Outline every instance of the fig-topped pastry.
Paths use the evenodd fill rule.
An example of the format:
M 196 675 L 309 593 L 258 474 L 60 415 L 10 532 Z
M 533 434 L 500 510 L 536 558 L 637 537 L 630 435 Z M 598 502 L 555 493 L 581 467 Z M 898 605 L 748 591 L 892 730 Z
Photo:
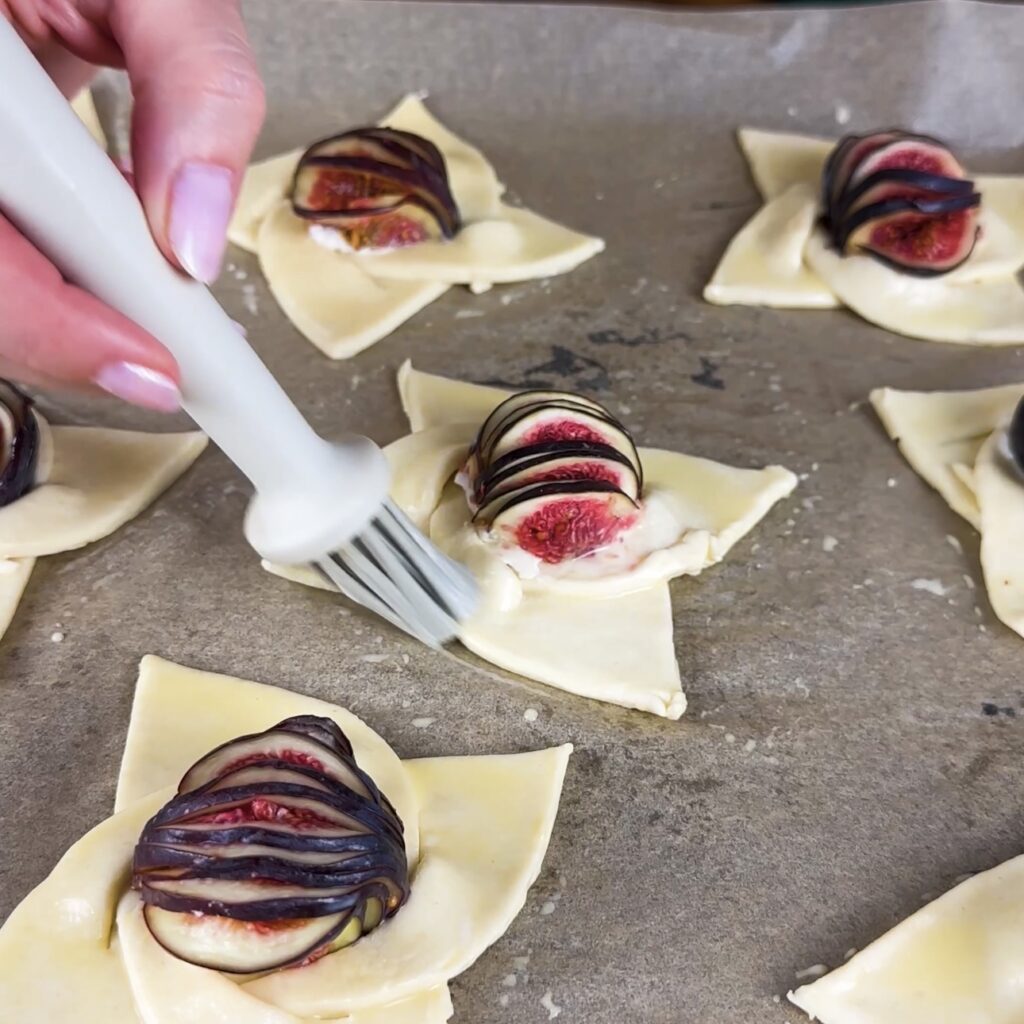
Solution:
M 551 391 L 527 391 L 501 402 L 484 422 L 473 445 L 462 477 L 467 481 L 474 525 L 505 547 L 517 547 L 542 562 L 552 565 L 590 556 L 621 539 L 621 535 L 638 523 L 641 513 L 642 468 L 636 446 L 624 425 L 599 403 L 572 393 Z
M 0 507 L 8 505 L 20 498 L 46 478 L 50 467 L 52 446 L 49 441 L 47 425 L 34 412 L 32 401 L 11 383 L 0 379 Z
M 156 940 L 168 951 L 188 962 L 232 973 L 256 973 L 307 963 L 353 943 L 398 911 L 410 892 L 402 822 L 385 796 L 357 765 L 348 739 L 332 719 L 306 715 L 287 719 L 264 732 L 236 739 L 212 751 L 186 771 L 176 794 L 144 827 L 133 860 L 133 883 L 143 897 L 145 921 Z
M 290 194 L 293 213 L 310 222 L 314 239 L 328 246 L 358 251 L 397 249 L 432 239 L 452 239 L 461 227 L 460 214 L 450 188 L 444 156 L 432 142 L 414 133 L 383 127 L 357 128 L 312 144 L 299 159 Z
M 1024 475 L 1024 398 L 1017 405 L 1007 430 L 1007 449 L 1011 458 L 1020 472 Z
M 826 161 L 823 176 L 823 219 L 835 249 L 844 254 L 863 252 L 900 271 L 922 276 L 942 275 L 963 264 L 973 252 L 979 234 L 978 217 L 982 197 L 946 145 L 931 137 L 890 130 L 842 138 Z

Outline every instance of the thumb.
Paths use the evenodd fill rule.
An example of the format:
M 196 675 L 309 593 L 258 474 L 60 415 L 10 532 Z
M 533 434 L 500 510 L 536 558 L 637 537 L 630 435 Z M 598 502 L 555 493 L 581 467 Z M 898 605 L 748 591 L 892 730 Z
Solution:
M 226 232 L 240 181 L 265 113 L 264 94 L 236 0 L 115 0 L 110 15 L 111 29 L 123 53 L 135 100 L 132 127 L 132 151 L 136 184 L 156 240 L 167 257 L 198 280 L 209 283 L 218 275 L 226 242 Z

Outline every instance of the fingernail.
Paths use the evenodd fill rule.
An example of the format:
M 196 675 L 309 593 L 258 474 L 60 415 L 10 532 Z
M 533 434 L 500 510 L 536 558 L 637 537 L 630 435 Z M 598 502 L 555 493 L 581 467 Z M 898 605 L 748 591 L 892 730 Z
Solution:
M 175 412 L 181 407 L 181 397 L 178 388 L 173 380 L 164 374 L 141 365 L 128 362 L 118 362 L 103 366 L 93 379 L 96 385 L 111 394 L 132 404 L 164 412 Z
M 210 283 L 218 276 L 226 242 L 226 233 L 232 209 L 233 193 L 231 172 L 225 167 L 191 161 L 180 168 L 172 186 L 169 228 L 169 238 L 172 249 L 183 267 L 191 276 L 204 283 Z
M 240 322 L 232 319 L 232 323 L 236 330 L 244 337 L 248 338 L 248 330 L 246 326 Z

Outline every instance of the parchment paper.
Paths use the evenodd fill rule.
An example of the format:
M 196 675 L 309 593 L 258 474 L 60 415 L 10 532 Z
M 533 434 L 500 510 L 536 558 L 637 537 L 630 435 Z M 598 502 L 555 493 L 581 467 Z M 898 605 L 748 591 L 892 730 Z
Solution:
M 758 203 L 732 134 L 739 123 L 839 134 L 836 109 L 850 109 L 850 131 L 897 124 L 948 136 L 978 170 L 1024 169 L 1019 52 L 1023 14 L 1017 7 L 938 2 L 874 8 L 729 13 L 545 7 L 253 0 L 245 5 L 271 95 L 262 156 L 381 115 L 405 90 L 427 88 L 439 115 L 486 150 L 514 192 L 533 208 L 608 238 L 608 252 L 564 279 L 498 288 L 478 298 L 456 288 L 384 342 L 350 362 L 331 364 L 298 337 L 270 299 L 251 258 L 234 252 L 218 292 L 297 401 L 324 431 L 360 428 L 385 443 L 405 431 L 392 377 L 400 361 L 481 381 L 583 388 L 608 401 L 644 441 L 750 466 L 779 461 L 807 476 L 798 491 L 712 572 L 673 586 L 678 647 L 691 709 L 677 724 L 583 701 L 491 670 L 466 656 L 439 657 L 329 598 L 263 574 L 239 533 L 247 488 L 219 453 L 212 452 L 153 509 L 112 537 L 79 553 L 41 560 L 0 654 L 0 913 L 6 914 L 74 839 L 109 812 L 138 658 L 148 652 L 338 700 L 365 717 L 405 755 L 525 750 L 570 739 L 578 744 L 551 852 L 527 906 L 506 937 L 454 986 L 458 1021 L 484 1024 L 544 1022 L 546 992 L 565 1020 L 601 1024 L 784 1024 L 801 1016 L 774 1001 L 809 964 L 837 963 L 962 875 L 1020 853 L 1024 831 L 1024 644 L 994 620 L 979 581 L 977 538 L 909 469 L 862 403 L 871 387 L 954 388 L 1024 380 L 1022 352 L 934 345 L 890 336 L 843 312 L 778 312 L 705 306 L 698 294 L 727 241 Z M 56 419 L 131 425 L 176 425 L 106 403 L 62 400 L 44 404 Z M 923 578 L 949 589 L 941 597 L 912 585 Z

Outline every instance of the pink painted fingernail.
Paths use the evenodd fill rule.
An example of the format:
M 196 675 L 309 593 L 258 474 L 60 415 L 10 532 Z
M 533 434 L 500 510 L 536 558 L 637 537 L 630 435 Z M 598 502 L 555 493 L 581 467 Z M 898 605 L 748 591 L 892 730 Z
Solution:
M 172 249 L 183 267 L 191 276 L 204 283 L 210 283 L 218 276 L 226 244 L 226 232 L 232 210 L 233 196 L 231 172 L 225 167 L 191 161 L 180 168 L 172 187 L 169 227 L 169 238 Z
M 181 406 L 181 397 L 178 388 L 173 380 L 164 374 L 141 365 L 128 362 L 116 362 L 102 367 L 94 378 L 95 384 L 109 393 L 132 404 L 164 412 L 176 412 Z

